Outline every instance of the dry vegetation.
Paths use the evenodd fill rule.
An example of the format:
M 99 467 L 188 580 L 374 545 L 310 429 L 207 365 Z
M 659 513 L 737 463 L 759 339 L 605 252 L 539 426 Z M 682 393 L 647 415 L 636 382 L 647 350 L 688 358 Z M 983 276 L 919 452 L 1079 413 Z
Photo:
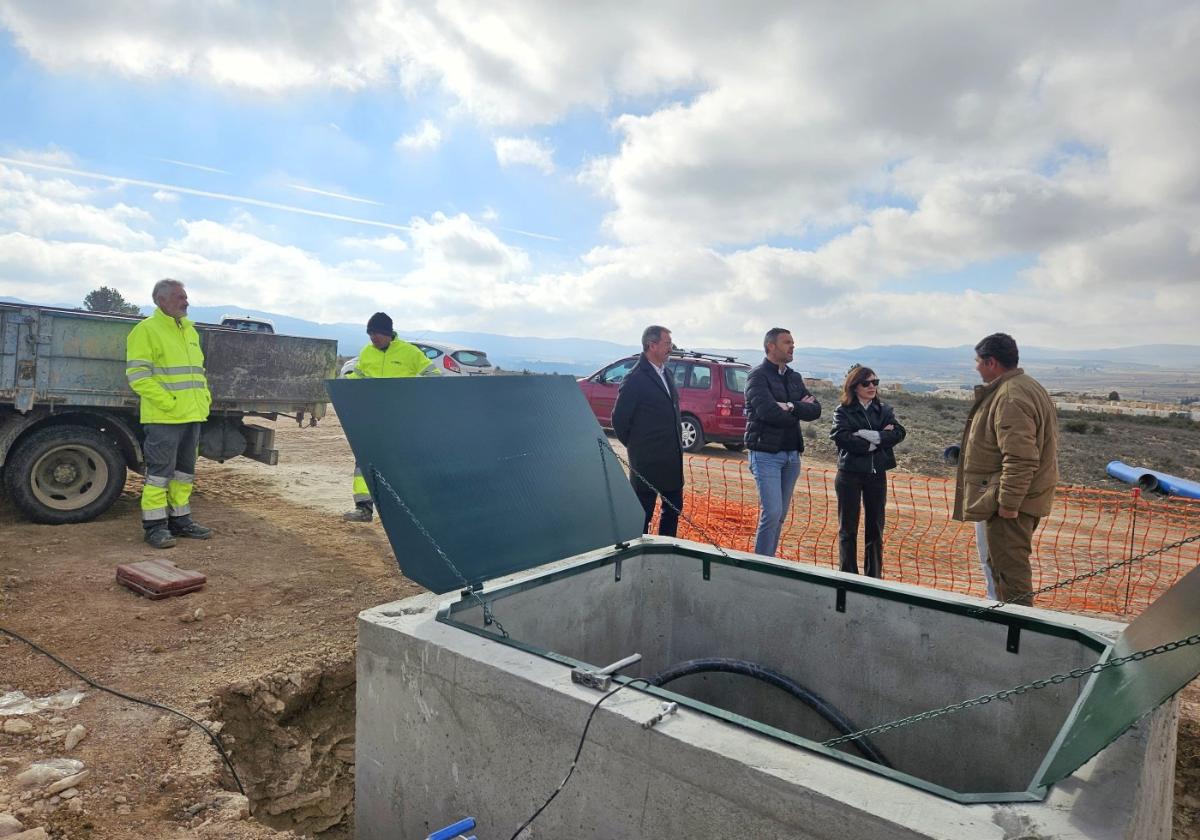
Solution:
M 1105 468 L 1109 461 L 1116 460 L 1200 481 L 1200 425 L 1184 418 L 1163 418 L 1063 412 L 1059 419 L 1059 463 L 1062 483 L 1116 489 L 1126 486 L 1106 475 Z M 882 398 L 896 409 L 897 416 L 908 432 L 908 438 L 896 449 L 899 469 L 934 476 L 953 476 L 953 468 L 942 462 L 941 453 L 945 447 L 959 442 L 970 403 L 961 401 L 907 393 L 890 393 Z M 826 436 L 827 428 L 824 418 L 806 428 L 806 451 L 819 460 L 836 460 L 836 450 Z M 838 396 L 834 391 L 828 390 L 817 393 L 830 418 Z

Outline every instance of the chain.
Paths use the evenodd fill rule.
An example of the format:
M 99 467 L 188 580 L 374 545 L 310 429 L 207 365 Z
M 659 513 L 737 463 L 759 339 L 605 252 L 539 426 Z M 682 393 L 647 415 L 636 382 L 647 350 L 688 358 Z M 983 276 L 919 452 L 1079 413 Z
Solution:
M 832 747 L 854 740 L 859 739 L 981 705 L 1015 696 L 1089 675 L 1185 647 L 1200 644 L 1200 633 L 1185 638 L 1163 644 L 1102 663 L 1037 680 L 1015 687 L 875 726 L 822 742 L 823 746 Z
M 1102 575 L 1114 570 L 1140 562 L 1151 557 L 1183 546 L 1200 540 L 1200 534 L 1196 534 L 1175 542 L 1127 559 L 1051 584 L 1029 592 L 1016 595 L 1010 598 L 982 608 L 975 608 L 969 612 L 972 616 L 996 610 L 1006 605 L 1041 594 L 1065 587 L 1084 580 Z
M 450 559 L 437 542 L 382 474 L 372 464 L 371 469 L 372 476 L 377 483 L 385 488 L 394 500 L 407 515 L 417 529 L 431 545 L 444 563 L 459 579 L 465 588 L 465 592 L 477 602 L 482 608 L 485 624 L 494 624 L 503 638 L 509 638 L 509 634 L 500 622 L 493 614 L 490 603 L 484 600 L 470 584 L 464 575 Z
M 707 531 L 679 508 L 672 503 L 650 482 L 625 459 L 616 452 L 605 437 L 599 438 L 602 447 L 606 448 L 632 474 L 660 498 L 664 506 L 669 508 L 694 529 L 726 559 L 733 561 L 733 559 Z
M 604 478 L 610 519 L 613 529 L 613 541 L 621 545 L 621 539 L 616 514 L 611 482 L 609 478 L 609 467 L 608 460 L 605 456 L 606 447 L 610 452 L 612 448 L 607 446 L 607 440 L 601 435 L 598 439 L 599 452 Z

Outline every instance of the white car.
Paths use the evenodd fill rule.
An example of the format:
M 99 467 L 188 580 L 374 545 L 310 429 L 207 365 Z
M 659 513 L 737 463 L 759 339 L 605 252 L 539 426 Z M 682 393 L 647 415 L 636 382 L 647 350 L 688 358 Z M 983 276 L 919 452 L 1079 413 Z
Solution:
M 221 326 L 242 331 L 265 333 L 272 334 L 276 332 L 272 320 L 246 314 L 227 314 L 222 315 Z
M 459 376 L 486 375 L 494 374 L 496 370 L 487 357 L 484 351 L 466 348 L 462 346 L 431 342 L 423 340 L 412 340 L 411 343 L 424 353 L 439 370 L 442 375 Z M 357 357 L 346 362 L 341 369 L 341 376 L 345 377 L 357 365 Z

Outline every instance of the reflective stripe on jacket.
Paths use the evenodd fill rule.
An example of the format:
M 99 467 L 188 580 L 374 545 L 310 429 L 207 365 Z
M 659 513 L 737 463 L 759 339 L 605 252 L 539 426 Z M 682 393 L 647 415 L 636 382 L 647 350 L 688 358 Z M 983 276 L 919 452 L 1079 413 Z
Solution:
M 192 321 L 185 318 L 179 322 L 156 307 L 153 314 L 135 325 L 127 339 L 127 381 L 140 398 L 140 419 L 142 423 L 174 424 L 205 421 L 208 417 L 211 400 L 198 333 Z
M 360 351 L 355 368 L 345 378 L 388 378 L 420 376 L 431 363 L 424 353 L 415 346 L 397 338 L 394 333 L 387 350 L 379 350 L 372 344 L 368 344 Z

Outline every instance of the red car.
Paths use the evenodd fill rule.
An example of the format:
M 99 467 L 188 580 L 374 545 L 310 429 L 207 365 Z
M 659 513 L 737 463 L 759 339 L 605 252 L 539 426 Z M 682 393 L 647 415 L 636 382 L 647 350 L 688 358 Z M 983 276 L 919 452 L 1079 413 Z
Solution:
M 678 388 L 680 399 L 682 441 L 686 451 L 696 452 L 709 442 L 724 444 L 731 451 L 742 451 L 746 420 L 744 412 L 746 380 L 751 367 L 732 358 L 686 351 L 673 351 L 665 366 Z M 620 385 L 639 359 L 637 355 L 624 358 L 607 366 L 578 382 L 601 426 L 611 429 L 611 416 Z

